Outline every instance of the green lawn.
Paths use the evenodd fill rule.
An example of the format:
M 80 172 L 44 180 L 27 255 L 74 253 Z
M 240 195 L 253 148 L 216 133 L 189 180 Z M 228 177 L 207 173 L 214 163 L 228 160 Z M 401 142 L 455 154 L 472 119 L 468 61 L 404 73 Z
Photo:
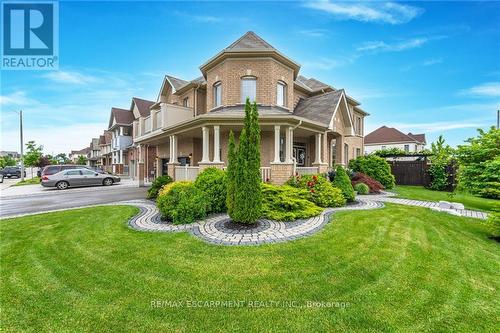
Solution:
M 500 200 L 490 199 L 473 196 L 465 193 L 459 193 L 453 194 L 449 192 L 437 191 L 428 190 L 422 186 L 409 186 L 399 185 L 390 191 L 392 191 L 398 194 L 399 197 L 410 199 L 432 201 L 440 201 L 440 200 L 456 202 L 464 204 L 465 208 L 490 212 L 495 206 L 500 209 Z
M 421 208 L 390 205 L 383 209 L 364 211 L 348 211 L 336 214 L 333 222 L 313 236 L 292 242 L 254 247 L 226 247 L 207 244 L 186 233 L 146 233 L 130 229 L 125 221 L 138 210 L 127 206 L 89 208 L 0 221 L 1 288 L 0 295 L 1 307 L 0 318 L 3 331 L 28 331 L 151 332 L 278 331 L 283 332 L 372 331 L 450 331 L 454 332 L 493 331 L 498 328 L 500 252 L 499 244 L 489 238 L 485 228 L 480 221 L 458 217 Z M 289 305 L 307 305 L 307 301 L 324 302 L 349 302 L 347 307 L 297 307 L 248 307 L 252 301 L 254 305 L 272 305 L 271 301 L 287 301 Z M 187 301 L 242 301 L 247 306 L 239 307 L 187 308 Z M 151 307 L 153 301 L 179 301 L 179 307 Z
M 25 178 L 25 180 L 24 181 L 20 181 L 14 184 L 14 186 L 30 185 L 37 184 L 39 185 L 40 183 L 40 179 L 39 177 L 35 177 L 33 178 Z

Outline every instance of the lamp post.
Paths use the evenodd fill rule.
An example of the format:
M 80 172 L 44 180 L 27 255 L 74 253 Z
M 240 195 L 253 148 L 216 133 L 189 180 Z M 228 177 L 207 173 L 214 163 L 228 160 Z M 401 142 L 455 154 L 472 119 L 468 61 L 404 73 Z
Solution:
M 25 180 L 24 173 L 25 168 L 24 167 L 24 154 L 23 131 L 23 121 L 22 110 L 18 111 L 20 112 L 14 111 L 15 112 L 19 114 L 20 134 L 20 150 L 21 170 L 21 181 L 23 181 Z

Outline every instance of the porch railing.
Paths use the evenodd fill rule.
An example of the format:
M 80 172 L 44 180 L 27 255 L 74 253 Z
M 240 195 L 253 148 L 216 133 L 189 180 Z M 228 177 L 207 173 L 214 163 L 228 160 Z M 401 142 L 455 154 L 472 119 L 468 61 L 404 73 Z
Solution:
M 185 165 L 187 166 L 176 166 L 175 169 L 175 179 L 176 181 L 180 180 L 191 181 L 197 180 L 196 179 L 199 173 L 199 167 L 193 166 L 189 166 Z
M 261 167 L 261 178 L 263 182 L 267 182 L 271 177 L 271 167 Z
M 296 172 L 300 175 L 314 174 L 318 173 L 318 168 L 316 167 L 296 167 Z

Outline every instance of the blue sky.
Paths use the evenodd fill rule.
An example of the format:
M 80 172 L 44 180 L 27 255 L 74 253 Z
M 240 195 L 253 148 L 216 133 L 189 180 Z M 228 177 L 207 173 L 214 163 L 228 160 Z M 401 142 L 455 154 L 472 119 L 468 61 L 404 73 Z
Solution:
M 17 116 L 12 110 L 23 109 L 25 116 L 25 141 L 34 140 L 43 145 L 47 153 L 67 152 L 84 147 L 107 126 L 111 106 L 128 108 L 132 96 L 155 100 L 164 74 L 170 74 L 187 80 L 200 76 L 198 66 L 249 30 L 254 31 L 275 47 L 302 65 L 301 74 L 346 89 L 347 93 L 361 102 L 364 109 L 372 115 L 365 120 L 369 131 L 383 125 L 394 126 L 404 131 L 425 132 L 430 143 L 442 133 L 449 143 L 455 145 L 474 134 L 477 127 L 486 128 L 496 123 L 496 111 L 500 106 L 500 2 L 355 2 L 335 3 L 326 1 L 278 2 L 64 2 L 59 5 L 60 55 L 60 71 L 2 71 L 0 100 L 2 133 L 1 150 L 19 150 Z

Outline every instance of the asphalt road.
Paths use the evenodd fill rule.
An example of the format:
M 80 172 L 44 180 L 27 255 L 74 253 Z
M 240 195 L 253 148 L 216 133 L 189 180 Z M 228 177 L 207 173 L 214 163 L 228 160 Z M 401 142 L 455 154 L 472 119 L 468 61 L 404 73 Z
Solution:
M 146 194 L 147 188 L 131 187 L 124 187 L 117 185 L 110 187 L 94 187 L 90 191 L 88 187 L 84 190 L 76 188 L 63 191 L 54 191 L 32 196 L 4 197 L 0 198 L 0 217 L 4 217 L 22 214 L 48 211 L 52 210 L 92 205 L 110 203 L 120 201 L 146 198 Z

